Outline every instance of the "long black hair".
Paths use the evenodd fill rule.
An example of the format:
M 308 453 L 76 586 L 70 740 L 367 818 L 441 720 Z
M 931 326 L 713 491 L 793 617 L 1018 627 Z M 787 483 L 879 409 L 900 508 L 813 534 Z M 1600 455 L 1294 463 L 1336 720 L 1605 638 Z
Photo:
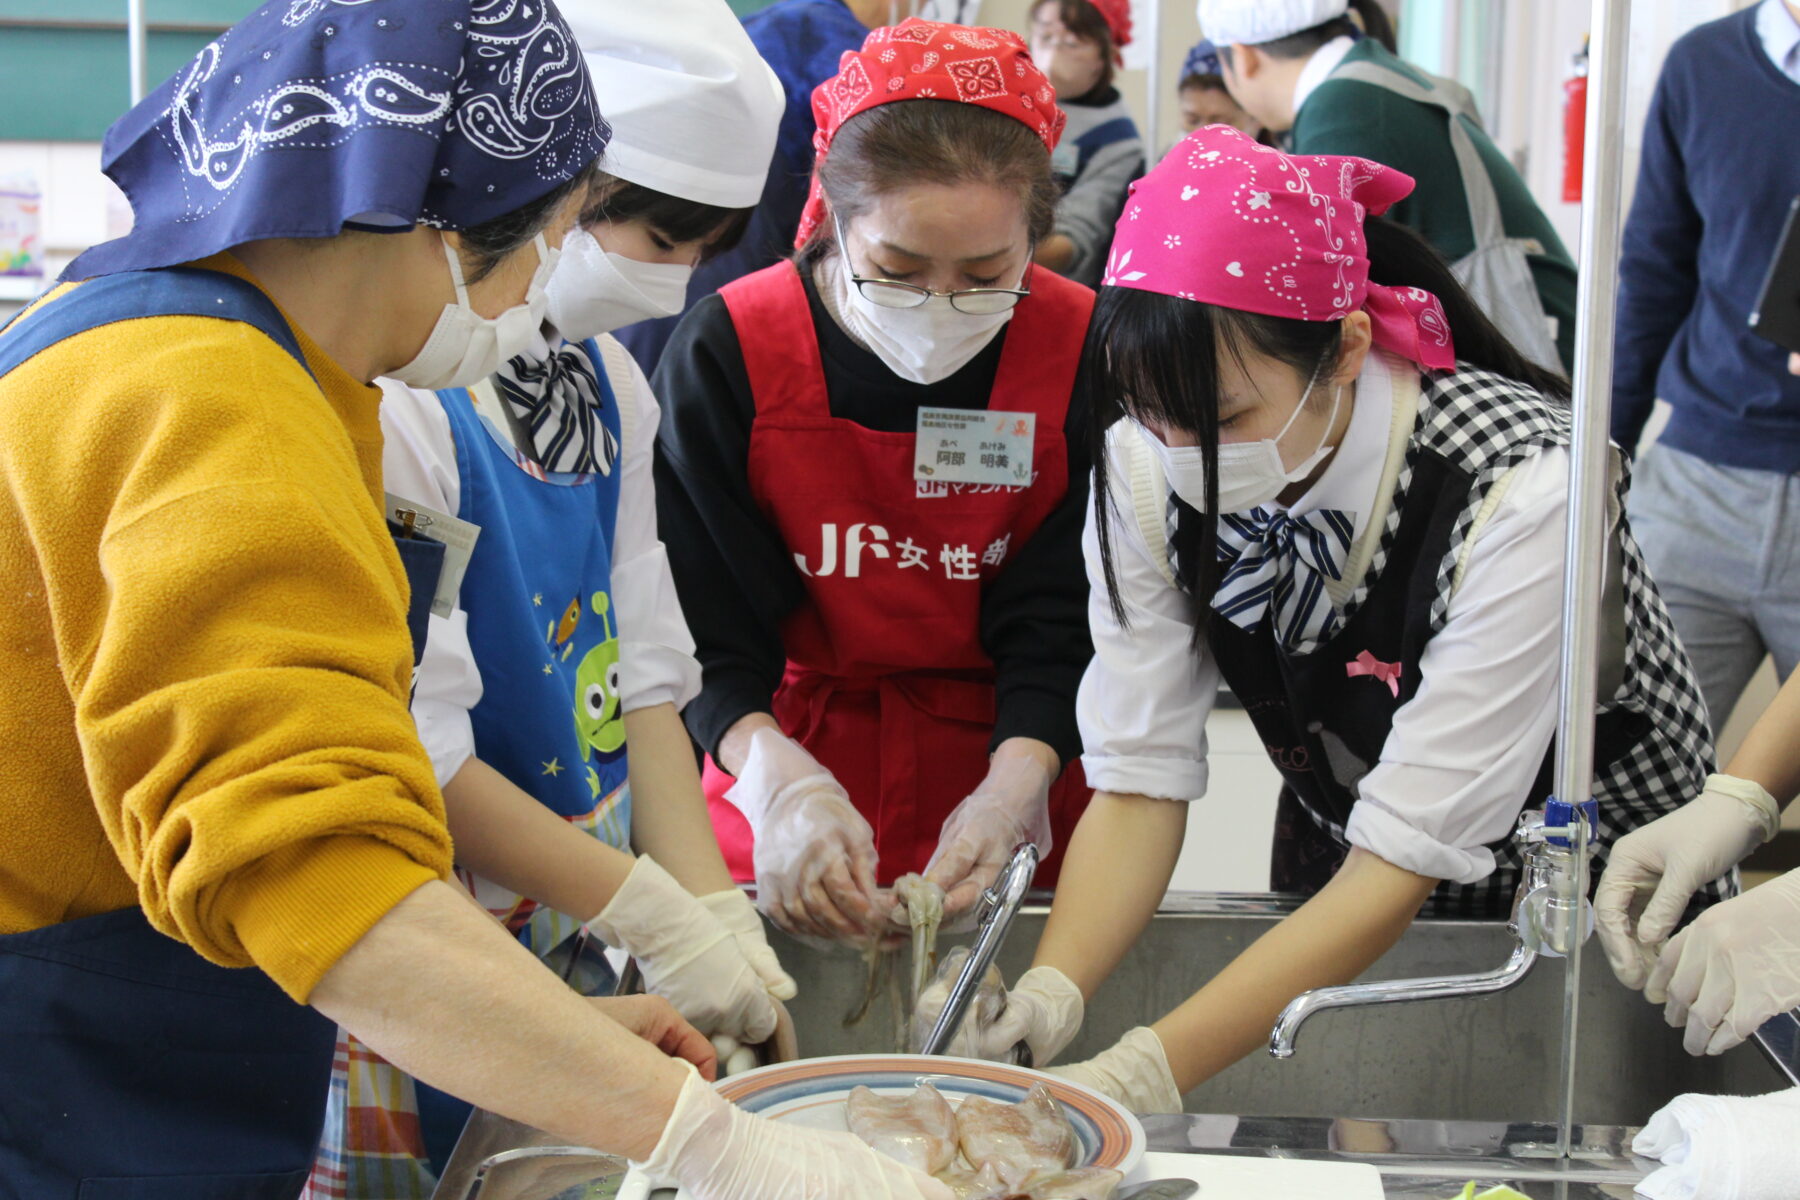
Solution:
M 1204 636 L 1219 578 L 1217 530 L 1220 371 L 1225 360 L 1242 364 L 1250 354 L 1270 358 L 1290 367 L 1301 381 L 1329 375 L 1341 351 L 1342 324 L 1258 315 L 1137 289 L 1102 287 L 1083 352 L 1082 376 L 1095 381 L 1091 409 L 1091 444 L 1095 447 L 1093 499 L 1096 530 L 1111 607 L 1121 625 L 1129 624 L 1116 576 L 1111 521 L 1118 518 L 1111 501 L 1106 436 L 1112 424 L 1126 416 L 1193 435 L 1203 455 L 1207 492 L 1199 520 L 1180 521 L 1174 549 L 1183 585 L 1196 604 L 1196 638 Z M 1569 382 L 1527 360 L 1504 336 L 1457 281 L 1441 255 L 1410 228 L 1373 216 L 1364 225 L 1372 283 L 1423 288 L 1441 299 L 1461 363 L 1509 378 L 1567 403 Z

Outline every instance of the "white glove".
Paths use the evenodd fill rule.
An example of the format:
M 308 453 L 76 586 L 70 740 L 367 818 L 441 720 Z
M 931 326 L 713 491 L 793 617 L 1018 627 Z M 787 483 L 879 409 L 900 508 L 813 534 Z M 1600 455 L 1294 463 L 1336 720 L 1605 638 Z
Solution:
M 1652 1003 L 1666 1003 L 1665 1018 L 1672 1027 L 1686 1026 L 1684 1045 L 1690 1054 L 1719 1054 L 1743 1042 L 1771 1017 L 1800 1005 L 1800 870 L 1796 870 L 1711 908 L 1667 944 L 1643 990 Z
M 1691 802 L 1616 841 L 1595 895 L 1596 922 L 1601 942 L 1617 977 L 1629 988 L 1643 989 L 1662 944 L 1669 938 L 1695 892 L 1730 871 L 1757 846 L 1773 837 L 1780 823 L 1779 807 L 1766 790 L 1750 781 L 1715 773 L 1708 777 L 1704 792 Z
M 773 1034 L 778 1017 L 763 980 L 739 948 L 733 933 L 652 859 L 640 856 L 622 885 L 602 912 L 586 923 L 589 929 L 609 944 L 621 948 L 637 959 L 648 990 L 667 999 L 687 1020 L 704 1034 L 726 1034 L 746 1044 L 760 1043 Z
M 783 1001 L 794 999 L 798 991 L 796 982 L 783 969 L 778 958 L 766 940 L 762 920 L 749 898 L 740 889 L 733 888 L 699 897 L 699 902 L 731 931 L 741 952 L 757 973 L 771 996 Z
M 1032 1051 L 1034 1065 L 1042 1069 L 1076 1036 L 1083 1018 L 1084 1004 L 1080 989 L 1061 971 L 1048 965 L 1029 969 L 1006 995 L 1004 1011 L 983 1029 L 974 1018 L 973 1007 L 944 1053 L 952 1056 L 1004 1061 L 1018 1042 L 1025 1041 Z M 948 998 L 948 987 L 933 987 L 924 990 L 915 1009 L 914 1028 L 928 1030 L 934 1025 Z
M 993 884 L 1019 842 L 1034 841 L 1041 855 L 1048 855 L 1052 843 L 1048 809 L 1049 789 L 1054 780 L 1042 760 L 1031 752 L 1003 743 L 993 756 L 988 774 L 980 785 L 956 807 L 944 823 L 937 848 L 922 874 L 946 892 L 944 911 L 947 919 L 972 910 L 983 891 Z
M 878 1152 L 850 1133 L 825 1132 L 757 1117 L 725 1101 L 691 1069 L 651 1158 L 637 1166 L 653 1186 L 680 1186 L 691 1200 L 944 1200 L 954 1200 L 951 1188 Z
M 753 733 L 745 767 L 726 797 L 743 812 L 753 831 L 759 908 L 784 930 L 804 936 L 863 943 L 886 931 L 888 902 L 879 897 L 874 879 L 877 860 L 872 829 L 834 777 L 803 747 L 773 728 L 762 728 Z
M 1174 1079 L 1160 1038 L 1149 1028 L 1140 1026 L 1128 1032 L 1114 1046 L 1085 1062 L 1050 1069 L 1048 1073 L 1082 1084 L 1119 1102 L 1135 1113 L 1178 1113 L 1183 1111 L 1182 1095 Z

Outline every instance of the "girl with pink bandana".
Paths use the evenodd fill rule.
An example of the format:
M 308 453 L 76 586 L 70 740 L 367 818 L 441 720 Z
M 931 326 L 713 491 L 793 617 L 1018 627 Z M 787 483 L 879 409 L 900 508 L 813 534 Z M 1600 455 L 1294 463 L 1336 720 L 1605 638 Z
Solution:
M 1207 794 L 1206 721 L 1222 681 L 1240 698 L 1283 778 L 1270 870 L 1273 889 L 1312 897 L 1170 1015 L 1068 1072 L 1144 1111 L 1179 1110 L 1183 1093 L 1265 1043 L 1278 1012 L 1300 992 L 1355 979 L 1396 942 L 1429 898 L 1440 912 L 1503 919 L 1519 884 L 1520 862 L 1508 839 L 1520 812 L 1547 799 L 1557 696 L 1570 412 L 1566 382 L 1533 366 L 1495 330 L 1424 242 L 1378 215 L 1411 191 L 1411 178 L 1363 158 L 1285 156 L 1224 125 L 1194 132 L 1136 186 L 1118 225 L 1086 352 L 1096 377 L 1094 499 L 1085 538 L 1095 653 L 1078 700 L 1087 774 L 1097 792 L 1074 837 L 1035 966 L 1016 983 L 1005 1016 L 972 1051 L 996 1056 L 1023 1039 L 1041 1065 L 1073 1039 L 1089 998 L 1155 912 L 1183 843 L 1188 805 Z M 1600 859 L 1616 837 L 1676 807 L 1700 788 L 1712 758 L 1702 699 L 1636 546 L 1615 509 L 1597 755 Z M 1721 880 L 1701 892 L 1702 905 L 1728 894 Z

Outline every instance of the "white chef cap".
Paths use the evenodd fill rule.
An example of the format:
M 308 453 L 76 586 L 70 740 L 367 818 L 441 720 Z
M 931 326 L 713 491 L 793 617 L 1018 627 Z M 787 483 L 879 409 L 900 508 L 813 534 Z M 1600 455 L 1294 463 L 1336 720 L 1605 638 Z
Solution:
M 1349 0 L 1197 0 L 1197 16 L 1204 36 L 1218 46 L 1237 44 L 1254 46 L 1288 37 L 1346 15 L 1349 9 Z M 607 111 L 602 102 L 602 114 Z
M 760 200 L 786 98 L 782 86 L 724 0 L 559 0 L 559 7 L 585 57 L 602 116 L 612 125 L 613 135 L 600 162 L 603 169 L 618 178 L 688 200 L 728 208 L 749 208 Z

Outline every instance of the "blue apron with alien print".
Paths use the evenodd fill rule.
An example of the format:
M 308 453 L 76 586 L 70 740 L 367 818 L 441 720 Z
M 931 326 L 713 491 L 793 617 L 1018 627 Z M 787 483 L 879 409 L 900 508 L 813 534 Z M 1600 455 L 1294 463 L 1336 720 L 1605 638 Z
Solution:
M 554 812 L 614 847 L 629 848 L 630 812 L 624 725 L 620 702 L 618 629 L 611 599 L 611 565 L 623 464 L 592 475 L 547 473 L 480 417 L 467 390 L 440 391 L 454 435 L 461 486 L 459 517 L 482 528 L 460 590 L 471 647 L 483 684 L 483 696 L 471 713 L 476 755 Z M 577 931 L 579 922 L 473 879 L 475 895 L 539 954 L 547 953 Z M 582 345 L 598 377 L 602 421 L 616 446 L 621 435 L 620 413 L 595 342 Z

